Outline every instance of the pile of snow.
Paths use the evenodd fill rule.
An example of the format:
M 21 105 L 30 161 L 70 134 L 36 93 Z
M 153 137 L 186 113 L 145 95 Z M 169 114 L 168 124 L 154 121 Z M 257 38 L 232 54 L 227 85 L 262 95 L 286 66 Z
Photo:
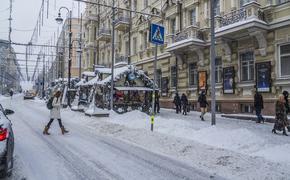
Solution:
M 290 163 L 290 158 L 289 154 L 290 144 L 284 144 L 280 145 L 276 145 L 267 147 L 263 149 L 252 154 L 253 155 L 264 157 L 264 158 L 275 162 L 279 162 Z

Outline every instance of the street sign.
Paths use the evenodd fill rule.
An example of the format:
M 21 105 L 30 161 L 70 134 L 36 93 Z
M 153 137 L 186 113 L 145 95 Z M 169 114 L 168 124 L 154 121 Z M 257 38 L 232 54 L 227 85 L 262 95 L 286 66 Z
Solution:
M 164 43 L 164 37 L 165 29 L 164 27 L 157 24 L 151 24 L 150 29 L 150 34 L 149 41 L 154 44 L 156 44 L 163 45 Z

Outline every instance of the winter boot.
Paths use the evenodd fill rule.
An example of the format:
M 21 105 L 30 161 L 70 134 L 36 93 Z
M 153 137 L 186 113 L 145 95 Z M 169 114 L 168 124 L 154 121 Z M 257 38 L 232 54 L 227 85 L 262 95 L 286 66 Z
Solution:
M 47 126 L 46 125 L 43 131 L 43 134 L 46 135 L 50 135 L 49 131 L 48 133 L 49 127 Z
M 290 126 L 287 126 L 288 132 L 290 132 Z
M 283 131 L 283 135 L 288 136 L 287 132 L 286 134 L 286 129 L 284 127 Z
M 70 132 L 63 127 L 65 126 L 62 126 L 61 129 L 62 134 L 65 135 L 63 134 Z
M 277 134 L 276 130 L 274 129 L 272 129 L 272 133 Z

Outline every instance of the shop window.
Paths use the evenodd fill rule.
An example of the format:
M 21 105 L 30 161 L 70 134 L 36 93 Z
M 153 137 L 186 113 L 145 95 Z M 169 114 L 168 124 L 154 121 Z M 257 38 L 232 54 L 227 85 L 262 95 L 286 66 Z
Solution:
M 290 76 L 290 44 L 285 44 L 287 45 L 281 45 L 280 48 L 280 61 L 281 77 Z
M 198 74 L 197 63 L 190 63 L 188 69 L 189 67 L 189 84 L 190 86 L 194 86 L 197 85 L 198 79 Z
M 215 82 L 217 83 L 221 83 L 222 81 L 222 60 L 219 56 L 217 59 L 216 57 L 215 64 L 216 67 L 215 72 Z
M 253 113 L 254 109 L 253 105 L 247 104 L 241 104 L 241 112 L 244 113 Z
M 240 55 L 240 63 L 241 81 L 250 81 L 254 80 L 254 54 L 251 50 L 250 52 L 242 53 Z
M 177 83 L 177 75 L 176 70 L 177 72 L 177 67 L 175 66 L 171 66 L 171 85 L 172 87 L 176 87 Z

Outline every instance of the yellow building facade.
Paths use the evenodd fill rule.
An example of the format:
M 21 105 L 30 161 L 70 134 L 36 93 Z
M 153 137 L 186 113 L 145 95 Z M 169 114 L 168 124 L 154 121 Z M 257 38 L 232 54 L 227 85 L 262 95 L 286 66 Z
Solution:
M 256 90 L 260 91 L 264 97 L 266 114 L 274 114 L 274 104 L 279 94 L 286 90 L 290 91 L 290 2 L 285 0 L 183 0 L 177 1 L 171 0 L 115 1 L 118 7 L 154 14 L 161 17 L 152 17 L 134 12 L 130 12 L 122 10 L 117 10 L 115 24 L 115 63 L 124 61 L 135 65 L 153 78 L 154 45 L 148 42 L 149 36 L 149 27 L 151 22 L 165 26 L 165 45 L 158 47 L 157 76 L 157 83 L 161 92 L 160 102 L 163 107 L 173 108 L 172 99 L 176 92 L 186 94 L 190 101 L 192 109 L 198 109 L 197 100 L 199 92 L 203 85 L 208 90 L 206 94 L 210 95 L 210 73 L 216 73 L 216 94 L 217 104 L 216 109 L 221 112 L 230 113 L 238 113 L 242 112 L 249 113 L 253 112 L 253 97 Z M 91 34 L 90 40 L 96 48 L 92 48 L 97 60 L 93 62 L 100 65 L 111 66 L 112 9 L 108 7 L 89 5 L 85 13 L 91 12 L 90 28 L 86 28 L 87 34 Z M 213 62 L 216 66 L 215 70 L 210 69 L 211 62 L 210 58 L 210 2 L 214 2 L 216 47 L 216 58 Z M 105 5 L 108 1 L 94 0 Z

